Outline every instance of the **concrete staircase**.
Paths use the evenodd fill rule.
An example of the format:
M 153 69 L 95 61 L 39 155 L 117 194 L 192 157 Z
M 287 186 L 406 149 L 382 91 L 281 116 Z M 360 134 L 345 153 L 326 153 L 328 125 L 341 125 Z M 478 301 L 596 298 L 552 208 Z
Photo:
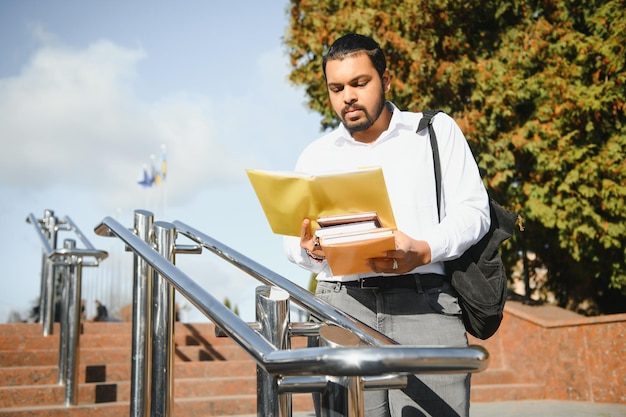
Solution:
M 13 417 L 46 417 L 69 416 L 119 417 L 129 414 L 131 347 L 131 323 L 84 323 L 80 341 L 79 406 L 64 407 L 64 387 L 57 384 L 59 329 L 55 327 L 53 336 L 43 338 L 40 324 L 0 324 L 0 416 Z M 242 415 L 256 414 L 256 378 L 254 362 L 231 339 L 215 337 L 213 324 L 191 324 L 177 323 L 175 330 L 176 353 L 174 375 L 174 405 L 173 414 L 179 417 Z M 543 398 L 543 387 L 538 384 L 527 384 L 517 380 L 515 373 L 505 368 L 497 341 L 491 346 L 485 343 L 491 354 L 491 363 L 488 371 L 472 376 L 472 402 L 485 402 Z M 313 408 L 310 394 L 294 394 L 293 399 L 294 412 L 311 412 Z M 294 348 L 305 347 L 306 341 L 302 338 L 295 338 L 292 343 Z

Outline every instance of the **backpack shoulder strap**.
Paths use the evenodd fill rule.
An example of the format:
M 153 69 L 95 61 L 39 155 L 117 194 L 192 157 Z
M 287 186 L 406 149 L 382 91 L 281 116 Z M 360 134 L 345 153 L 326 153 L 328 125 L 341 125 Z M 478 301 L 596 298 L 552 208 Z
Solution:
M 441 168 L 439 155 L 436 135 L 432 125 L 433 117 L 442 110 L 436 109 L 432 109 L 423 111 L 423 116 L 418 125 L 416 132 L 417 134 L 427 127 L 428 129 L 434 164 L 434 171 L 436 187 L 437 205 L 439 220 L 441 220 L 441 212 L 440 207 L 441 201 Z
M 430 109 L 428 110 L 424 110 L 422 113 L 423 116 L 418 125 L 416 132 L 420 132 L 428 126 L 432 125 L 432 118 L 437 114 L 443 110 L 435 109 Z

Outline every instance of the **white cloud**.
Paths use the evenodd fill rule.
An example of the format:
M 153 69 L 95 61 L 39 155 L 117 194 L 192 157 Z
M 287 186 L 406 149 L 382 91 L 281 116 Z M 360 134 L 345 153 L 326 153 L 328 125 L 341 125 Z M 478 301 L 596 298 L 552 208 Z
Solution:
M 137 186 L 135 182 L 143 163 L 150 163 L 150 154 L 159 154 L 161 143 L 168 147 L 172 200 L 181 198 L 192 190 L 208 183 L 228 181 L 243 169 L 233 158 L 226 145 L 216 140 L 212 121 L 215 107 L 207 97 L 177 93 L 153 103 L 142 102 L 133 92 L 137 63 L 146 56 L 141 50 L 126 49 L 107 41 L 98 41 L 80 51 L 61 46 L 44 46 L 36 53 L 18 76 L 0 80 L 0 125 L 2 129 L 3 150 L 0 154 L 0 183 L 37 189 L 59 183 L 98 188 L 104 200 L 119 206 L 136 205 Z

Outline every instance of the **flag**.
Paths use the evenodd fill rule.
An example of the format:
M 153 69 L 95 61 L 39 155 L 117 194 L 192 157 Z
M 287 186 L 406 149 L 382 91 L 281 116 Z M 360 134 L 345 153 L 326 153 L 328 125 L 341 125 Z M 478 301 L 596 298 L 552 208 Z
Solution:
M 150 155 L 150 167 L 144 164 L 137 181 L 138 184 L 146 188 L 152 187 L 154 185 L 158 185 L 165 180 L 167 172 L 166 153 L 166 149 L 165 145 L 161 145 L 160 165 L 157 167 L 155 154 Z
M 163 143 L 163 145 L 161 145 L 161 170 L 160 175 L 161 173 L 161 179 L 164 181 L 166 178 L 167 171 L 166 152 L 166 147 Z
M 159 185 L 161 181 L 160 171 L 157 168 L 155 163 L 155 159 L 156 159 L 155 155 L 151 155 L 150 157 L 151 161 L 151 173 L 154 185 Z
M 140 186 L 147 188 L 151 187 L 154 183 L 154 177 L 148 172 L 148 168 L 144 163 L 142 171 L 140 173 L 137 181 Z

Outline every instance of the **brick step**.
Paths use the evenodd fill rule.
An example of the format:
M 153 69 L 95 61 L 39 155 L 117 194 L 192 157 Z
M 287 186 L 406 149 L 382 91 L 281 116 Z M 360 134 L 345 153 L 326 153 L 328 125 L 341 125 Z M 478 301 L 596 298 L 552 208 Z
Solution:
M 58 335 L 51 335 L 44 338 L 40 333 L 39 335 L 29 334 L 24 334 L 18 332 L 14 333 L 5 333 L 0 336 L 0 351 L 20 350 L 41 349 L 59 349 L 59 339 Z M 2 331 L 12 331 L 3 328 Z
M 535 400 L 544 399 L 544 392 L 545 388 L 543 384 L 521 383 L 511 383 L 507 384 L 488 384 L 472 386 L 471 393 L 471 402 L 494 402 L 505 401 L 528 400 Z
M 52 391 L 40 390 L 36 392 L 30 390 L 24 390 L 23 394 L 37 395 L 37 406 L 25 405 L 17 406 L 15 400 L 11 403 L 7 403 L 3 397 L 0 401 L 0 416 L 35 416 L 39 417 L 50 416 L 108 416 L 116 410 L 124 415 L 128 412 L 128 401 L 96 404 L 97 396 L 107 395 L 106 385 L 90 384 L 84 384 L 79 387 L 79 406 L 67 408 L 55 405 L 42 406 L 43 399 L 53 399 L 55 404 L 62 404 L 64 400 L 64 388 L 56 385 Z M 182 398 L 178 396 L 179 385 L 175 385 L 175 416 L 210 416 L 223 415 L 254 414 L 256 410 L 255 405 L 256 399 L 254 394 L 244 395 L 221 395 L 214 397 L 199 396 Z M 539 384 L 493 384 L 472 387 L 471 402 L 487 402 L 542 399 L 544 387 Z M 293 394 L 293 406 L 295 411 L 305 411 L 312 410 L 312 402 L 310 394 Z M 88 414 L 72 414 L 79 411 L 84 412 L 90 411 Z M 100 393 L 95 392 L 100 385 Z M 196 381 L 186 381 L 191 384 Z
M 238 376 L 255 375 L 256 365 L 252 359 L 245 360 L 189 362 L 178 361 L 174 362 L 174 372 L 175 378 L 199 378 L 223 375 Z M 0 381 L 6 386 L 55 384 L 58 377 L 57 365 L 48 365 L 46 366 L 32 366 L 0 368 Z M 129 381 L 131 377 L 131 364 L 129 362 L 103 365 L 97 365 L 83 366 L 79 368 L 79 382 L 110 382 Z
M 0 338 L 0 350 L 53 349 L 58 349 L 59 345 L 59 335 L 55 334 L 45 337 L 40 334 L 20 334 L 19 332 L 12 334 L 3 334 Z M 100 334 L 95 333 L 83 334 L 80 335 L 79 343 L 81 347 L 121 347 L 130 348 L 132 345 L 132 334 L 129 332 L 117 333 L 119 332 L 107 332 Z M 220 346 L 225 345 L 234 345 L 234 342 L 228 338 L 222 337 L 207 337 L 201 334 L 191 334 L 188 332 L 183 332 L 174 334 L 174 341 L 176 345 L 187 346 L 214 345 Z
M 90 334 L 123 333 L 131 334 L 132 326 L 132 322 L 81 322 L 81 333 L 86 335 Z M 189 323 L 175 322 L 175 333 L 183 334 L 204 335 L 204 337 L 211 337 L 215 338 L 215 325 L 211 323 Z M 42 336 L 43 330 L 42 324 L 36 323 L 8 323 L 0 325 L 0 327 L 4 330 L 3 334 L 19 334 L 23 336 Z M 59 334 L 60 328 L 60 323 L 54 323 L 51 336 Z
M 238 396 L 212 397 L 210 398 L 191 398 L 175 400 L 174 412 L 173 415 L 186 417 L 223 416 L 256 415 L 256 395 L 240 395 Z M 313 412 L 314 408 L 311 394 L 292 394 L 292 409 L 296 412 Z
M 246 395 L 254 395 L 256 392 L 256 376 L 254 375 L 236 377 L 232 376 L 225 376 L 206 378 L 177 378 L 174 382 L 174 398 L 180 398 L 219 397 L 223 396 Z M 117 401 L 130 401 L 131 384 L 127 381 L 117 383 Z
M 185 378 L 207 378 L 225 375 L 234 377 L 255 375 L 256 365 L 252 359 L 233 361 L 175 362 L 174 374 L 176 379 Z M 22 367 L 0 368 L 0 379 L 7 386 L 56 384 L 57 378 L 57 366 L 40 366 L 38 367 Z M 79 382 L 117 382 L 130 380 L 130 363 L 124 364 L 94 365 L 87 367 L 81 367 L 79 371 Z M 472 387 L 483 385 L 511 384 L 518 382 L 513 372 L 509 370 L 502 369 L 488 370 L 484 372 L 472 375 Z
M 0 351 L 21 350 L 59 350 L 59 335 L 52 335 L 47 337 L 31 335 L 13 335 L 11 336 L 4 336 L 0 337 L 1 343 Z M 99 335 L 93 334 L 86 336 L 81 334 L 78 345 L 82 348 L 88 348 L 111 347 L 131 349 L 132 345 L 131 334 L 103 334 Z
M 174 392 L 175 398 L 195 398 L 209 396 L 217 397 L 248 394 L 254 395 L 256 388 L 256 378 L 253 373 L 245 376 L 224 376 L 193 378 L 182 378 L 177 376 L 174 382 Z M 62 403 L 64 396 L 64 387 L 57 385 L 37 385 L 33 386 L 5 387 L 0 388 L 0 407 L 17 407 L 26 405 L 36 397 L 38 406 L 45 404 L 52 405 Z M 508 401 L 524 399 L 543 399 L 544 387 L 540 384 L 493 384 L 473 385 L 471 393 L 472 401 L 479 402 Z M 79 384 L 79 403 L 84 404 L 106 402 L 126 401 L 130 400 L 130 381 L 121 381 L 114 383 L 109 382 L 97 384 L 93 383 Z
M 0 336 L 0 351 L 21 350 L 59 350 L 59 335 L 52 335 L 45 337 L 41 335 L 8 334 Z M 101 347 L 105 348 L 110 347 L 132 349 L 132 335 L 129 333 L 115 333 L 113 334 L 105 333 L 103 334 L 84 334 L 80 336 L 79 345 L 82 348 L 96 348 Z M 176 346 L 235 346 L 234 342 L 228 338 L 222 337 L 204 337 L 201 335 L 193 335 L 186 333 L 174 335 L 174 342 Z
M 208 346 L 176 346 L 174 356 L 175 360 L 182 361 L 212 361 L 248 359 L 249 355 L 236 345 L 225 345 L 220 347 Z M 52 350 L 34 350 L 6 351 L 0 352 L 0 367 L 23 366 L 38 366 L 58 364 L 58 349 Z M 93 365 L 109 363 L 131 363 L 131 348 L 80 348 L 79 359 L 81 365 Z
M 31 405 L 45 405 L 64 404 L 65 387 L 60 385 L 42 385 L 30 386 L 8 387 L 0 387 L 0 416 L 3 408 L 24 407 Z M 79 384 L 78 397 L 80 403 L 89 404 L 99 402 L 103 402 L 96 393 L 97 389 L 99 394 L 103 389 L 96 384 Z
M 488 368 L 487 370 L 482 372 L 478 373 L 472 375 L 471 380 L 472 386 L 477 385 L 502 384 L 507 384 L 520 382 L 514 372 L 508 369 L 498 368 L 494 369 Z
M 89 335 L 125 333 L 131 335 L 132 325 L 130 322 L 83 322 L 81 325 L 81 335 Z M 43 326 L 39 323 L 8 323 L 0 325 L 0 329 L 2 329 L 2 338 L 6 335 L 18 335 L 21 337 L 43 337 Z M 44 338 L 51 338 L 60 335 L 60 323 L 54 323 L 52 329 L 52 334 Z
M 174 383 L 174 392 L 175 398 L 188 398 L 212 396 L 227 396 L 249 394 L 253 395 L 256 391 L 256 376 L 254 374 L 243 376 L 227 376 L 196 378 L 175 378 Z M 16 407 L 28 405 L 36 398 L 38 405 L 47 405 L 62 404 L 65 393 L 65 388 L 57 384 L 38 385 L 11 387 L 0 387 L 0 407 Z M 80 404 L 122 401 L 130 401 L 131 385 L 129 381 L 119 381 L 121 382 L 91 383 L 78 384 L 78 400 Z
M 195 417 L 232 416 L 244 414 L 256 414 L 256 395 L 235 395 L 231 396 L 186 398 L 174 398 L 173 416 L 181 417 Z M 62 405 L 10 407 L 0 408 L 0 415 L 6 417 L 117 417 L 129 414 L 130 402 L 116 402 L 93 404 L 84 404 L 68 407 Z M 292 394 L 292 407 L 295 412 L 312 412 L 313 406 L 311 394 Z
M 83 335 L 98 334 L 107 334 L 124 333 L 131 334 L 132 330 L 132 323 L 128 322 L 83 322 L 81 327 Z M 202 337 L 208 340 L 215 339 L 228 339 L 215 336 L 215 325 L 209 322 L 197 323 L 189 323 L 175 322 L 174 334 L 185 334 Z M 12 334 L 42 336 L 42 325 L 38 323 L 8 323 L 0 325 L 3 335 Z M 52 335 L 47 337 L 59 334 L 60 328 L 59 323 L 54 323 Z
M 175 359 L 185 361 L 212 361 L 235 360 L 249 359 L 250 357 L 243 349 L 233 344 L 234 345 L 214 346 L 216 345 L 206 346 L 177 346 L 175 349 Z
M 20 323 L 16 324 L 6 324 L 0 325 L 0 351 L 23 350 L 59 350 L 59 330 L 58 323 L 55 327 L 55 333 L 46 337 L 42 336 L 41 324 L 27 324 Z M 85 323 L 80 338 L 80 348 L 132 348 L 132 326 L 128 323 Z M 208 323 L 194 324 L 176 323 L 174 338 L 175 346 L 237 346 L 230 338 L 215 336 L 215 325 Z M 306 347 L 306 338 L 292 338 L 293 347 Z

